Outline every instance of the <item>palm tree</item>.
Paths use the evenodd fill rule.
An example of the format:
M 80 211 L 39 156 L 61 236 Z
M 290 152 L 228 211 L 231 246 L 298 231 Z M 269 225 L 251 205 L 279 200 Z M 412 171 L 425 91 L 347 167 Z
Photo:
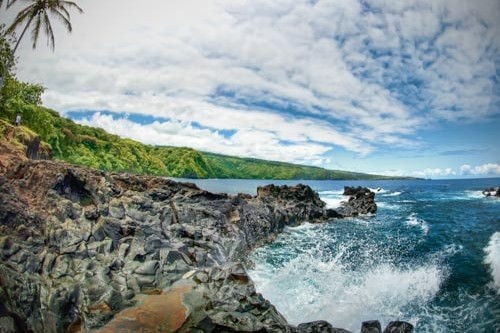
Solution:
M 55 46 L 55 41 L 54 34 L 50 20 L 50 16 L 54 16 L 62 22 L 68 32 L 72 32 L 72 26 L 70 20 L 69 9 L 76 9 L 79 13 L 83 13 L 83 11 L 74 1 L 54 0 L 32 0 L 30 4 L 19 12 L 11 25 L 7 30 L 7 33 L 12 34 L 20 27 L 24 26 L 20 35 L 13 49 L 14 54 L 19 44 L 29 27 L 33 24 L 32 35 L 32 47 L 35 48 L 41 31 L 42 29 L 48 40 L 48 46 L 54 50 Z M 17 2 L 19 0 L 7 0 L 7 9 Z M 5 0 L 0 0 L 0 8 L 2 3 Z
M 7 34 L 14 34 L 19 27 L 24 26 L 21 33 L 17 39 L 16 43 L 12 51 L 12 59 L 22 39 L 30 26 L 33 25 L 31 33 L 32 41 L 32 47 L 35 48 L 41 31 L 47 36 L 48 42 L 48 46 L 54 50 L 55 44 L 54 32 L 50 20 L 50 16 L 54 16 L 62 22 L 68 32 L 72 32 L 72 26 L 70 20 L 70 14 L 69 10 L 75 9 L 80 13 L 84 12 L 74 1 L 54 0 L 29 0 L 30 4 L 19 12 L 12 23 L 6 31 Z M 18 0 L 0 0 L 0 11 L 5 1 L 6 3 L 6 10 L 13 6 Z M 6 72 L 0 78 L 0 89 L 3 88 Z M 12 67 L 10 59 L 4 68 Z

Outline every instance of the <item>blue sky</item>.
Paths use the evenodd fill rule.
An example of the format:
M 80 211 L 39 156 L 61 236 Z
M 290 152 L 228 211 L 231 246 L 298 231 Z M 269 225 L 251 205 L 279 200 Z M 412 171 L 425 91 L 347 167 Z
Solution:
M 113 133 L 151 144 L 186 146 L 219 153 L 292 162 L 353 171 L 438 178 L 487 177 L 500 176 L 500 148 L 498 137 L 500 121 L 500 2 L 496 0 L 461 1 L 457 0 L 371 1 L 337 0 L 333 1 L 195 0 L 150 0 L 146 5 L 130 0 L 108 0 L 104 2 L 80 0 L 86 14 L 72 16 L 74 30 L 71 35 L 56 30 L 56 50 L 54 54 L 42 44 L 33 52 L 27 39 L 19 50 L 18 72 L 23 80 L 43 83 L 47 88 L 43 103 L 80 123 L 101 127 Z

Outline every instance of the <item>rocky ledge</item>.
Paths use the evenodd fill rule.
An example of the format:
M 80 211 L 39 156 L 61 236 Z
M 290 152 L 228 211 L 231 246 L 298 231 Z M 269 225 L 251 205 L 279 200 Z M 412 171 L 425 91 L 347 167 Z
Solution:
M 12 161 L 0 166 L 0 332 L 294 332 L 347 332 L 324 322 L 305 323 L 297 327 L 289 325 L 283 316 L 257 292 L 245 269 L 245 258 L 252 249 L 272 241 L 287 226 L 294 226 L 306 221 L 312 223 L 373 212 L 376 207 L 373 195 L 365 189 L 355 190 L 346 205 L 337 211 L 325 208 L 317 193 L 306 185 L 259 187 L 255 196 L 244 194 L 234 196 L 207 192 L 189 183 L 179 183 L 167 179 L 125 174 L 111 174 L 52 161 L 42 161 L 7 159 L 8 149 L 1 149 L 2 161 Z M 383 332 L 412 332 L 408 323 L 393 322 Z M 363 332 L 382 332 L 378 322 L 363 323 Z

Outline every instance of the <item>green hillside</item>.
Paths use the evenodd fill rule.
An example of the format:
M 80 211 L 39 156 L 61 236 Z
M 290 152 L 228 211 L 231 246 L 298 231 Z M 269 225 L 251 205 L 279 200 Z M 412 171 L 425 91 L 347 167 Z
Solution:
M 247 158 L 241 158 L 198 151 L 190 148 L 145 145 L 135 141 L 110 134 L 101 129 L 80 125 L 69 119 L 62 117 L 56 112 L 41 106 L 41 95 L 44 89 L 40 86 L 21 82 L 13 77 L 8 77 L 0 96 L 0 119 L 4 120 L 0 127 L 10 126 L 17 113 L 22 114 L 22 125 L 37 133 L 52 149 L 54 158 L 65 161 L 72 164 L 86 166 L 108 171 L 128 172 L 184 178 L 236 178 L 259 179 L 388 179 L 389 177 L 377 176 L 343 171 L 327 170 L 322 168 Z

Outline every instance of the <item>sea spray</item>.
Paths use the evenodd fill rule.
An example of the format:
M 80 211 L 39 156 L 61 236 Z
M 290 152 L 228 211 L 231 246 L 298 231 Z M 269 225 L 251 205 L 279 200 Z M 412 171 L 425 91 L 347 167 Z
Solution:
M 415 227 L 415 226 L 420 228 L 424 234 L 427 234 L 429 230 L 429 226 L 427 222 L 424 220 L 420 218 L 418 218 L 417 214 L 413 213 L 409 215 L 406 221 L 406 224 L 411 227 Z
M 485 263 L 490 266 L 491 272 L 493 278 L 494 284 L 500 294 L 500 232 L 495 232 L 491 237 L 488 245 L 485 249 L 486 254 Z
M 331 321 L 334 325 L 357 331 L 361 321 L 377 318 L 385 323 L 396 318 L 416 322 L 411 309 L 425 306 L 437 293 L 444 275 L 438 264 L 432 261 L 419 263 L 405 264 L 395 263 L 390 251 L 385 251 L 368 239 L 353 235 L 347 241 L 330 227 L 309 225 L 299 229 L 291 228 L 269 248 L 256 251 L 253 257 L 256 266 L 250 273 L 258 289 L 294 324 L 307 321 L 324 319 Z M 366 228 L 364 221 L 353 219 L 349 222 L 354 227 Z

